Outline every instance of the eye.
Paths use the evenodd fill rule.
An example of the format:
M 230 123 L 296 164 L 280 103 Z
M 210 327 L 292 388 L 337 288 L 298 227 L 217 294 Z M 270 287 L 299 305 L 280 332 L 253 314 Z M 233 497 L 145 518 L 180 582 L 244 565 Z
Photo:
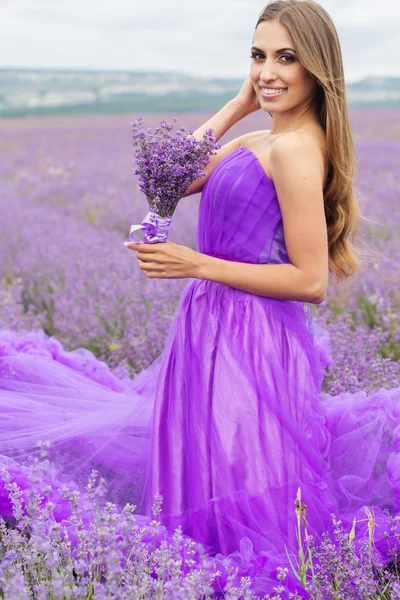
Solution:
M 287 59 L 283 62 L 293 62 L 295 59 L 292 55 L 288 54 L 284 54 L 280 55 L 280 58 L 284 58 Z M 258 52 L 252 52 L 250 56 L 250 58 L 257 60 L 258 60 L 258 57 L 264 57 L 264 55 Z
M 250 56 L 250 58 L 256 59 L 258 57 L 256 56 L 261 56 L 261 54 L 257 52 L 252 52 Z
M 294 61 L 294 57 L 291 55 L 287 54 L 283 54 L 283 55 L 280 56 L 282 57 L 286 57 L 284 58 L 290 59 L 283 62 L 292 62 Z

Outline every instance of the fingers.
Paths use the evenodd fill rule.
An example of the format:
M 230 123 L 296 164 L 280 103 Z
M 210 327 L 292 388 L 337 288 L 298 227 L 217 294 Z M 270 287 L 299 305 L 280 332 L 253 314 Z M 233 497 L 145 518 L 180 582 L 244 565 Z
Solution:
M 124 242 L 124 245 L 130 249 L 136 252 L 136 257 L 139 261 L 140 267 L 143 268 L 141 263 L 148 266 L 148 263 L 153 262 L 153 265 L 157 263 L 161 257 L 157 257 L 155 253 L 163 252 L 166 243 L 153 243 L 155 244 L 146 243 Z
M 139 260 L 139 266 L 143 273 L 147 278 L 161 278 L 165 277 L 165 270 L 162 265 L 157 265 L 156 263 L 152 263 Z
M 166 277 L 165 265 L 160 263 L 161 259 L 165 260 L 164 257 L 156 256 L 156 252 L 163 251 L 168 242 L 162 243 L 137 243 L 128 241 L 123 243 L 127 248 L 136 252 L 136 258 L 138 259 L 139 267 L 147 278 L 161 278 Z
M 147 269 L 151 267 L 151 268 L 155 268 L 159 266 L 158 265 L 157 262 L 149 260 L 145 260 L 142 258 L 137 257 L 140 269 Z
M 130 249 L 137 251 L 141 250 L 139 251 L 146 253 L 153 253 L 158 251 L 163 250 L 166 244 L 164 243 L 137 243 L 126 241 L 128 242 L 124 242 L 124 245 Z

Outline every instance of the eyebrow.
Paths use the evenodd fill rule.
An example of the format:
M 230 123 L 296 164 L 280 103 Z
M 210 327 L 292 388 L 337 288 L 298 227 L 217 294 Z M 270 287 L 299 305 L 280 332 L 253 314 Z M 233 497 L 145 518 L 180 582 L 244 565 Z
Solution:
M 290 50 L 296 53 L 296 52 L 294 49 L 290 48 L 282 48 L 280 49 L 275 51 L 276 54 L 278 54 L 287 50 Z M 255 50 L 260 52 L 263 53 L 265 52 L 259 48 L 255 46 L 253 46 L 252 45 L 251 50 Z

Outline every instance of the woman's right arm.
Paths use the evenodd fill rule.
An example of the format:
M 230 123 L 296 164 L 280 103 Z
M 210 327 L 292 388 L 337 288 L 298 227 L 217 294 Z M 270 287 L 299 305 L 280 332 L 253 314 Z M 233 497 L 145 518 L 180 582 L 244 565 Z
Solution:
M 196 139 L 201 140 L 206 129 L 213 128 L 213 134 L 217 141 L 236 123 L 249 114 L 261 108 L 258 98 L 251 80 L 250 73 L 248 73 L 237 95 L 231 100 L 218 112 L 210 119 L 192 134 Z M 232 140 L 224 145 L 214 154 L 209 156 L 210 161 L 206 168 L 206 174 L 201 178 L 194 181 L 189 187 L 183 197 L 195 194 L 201 191 L 209 176 L 220 161 L 229 154 L 243 145 L 246 139 L 258 132 L 250 132 Z
M 200 141 L 203 137 L 203 133 L 209 128 L 213 129 L 213 135 L 217 141 L 236 123 L 249 114 L 249 111 L 234 99 L 226 103 L 216 114 L 193 133 L 194 137 Z M 230 141 L 223 145 L 217 152 L 209 157 L 210 161 L 205 168 L 206 173 L 203 177 L 192 182 L 183 197 L 186 197 L 200 192 L 216 165 L 226 156 L 241 146 L 244 139 L 249 134 L 245 134 Z

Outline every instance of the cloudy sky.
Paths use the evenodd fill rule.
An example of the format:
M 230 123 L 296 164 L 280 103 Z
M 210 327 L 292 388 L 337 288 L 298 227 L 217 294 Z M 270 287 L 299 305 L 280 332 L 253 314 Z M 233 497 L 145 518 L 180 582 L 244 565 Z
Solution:
M 250 47 L 255 24 L 259 14 L 267 2 L 262 0 L 113 0 L 107 3 L 94 0 L 0 0 L 0 67 L 23 67 L 157 71 L 176 71 L 200 76 L 245 77 L 250 67 Z M 398 43 L 400 31 L 400 0 L 319 0 L 321 4 L 331 15 L 338 31 L 343 53 L 346 80 L 351 81 L 373 75 L 400 76 L 400 53 Z

